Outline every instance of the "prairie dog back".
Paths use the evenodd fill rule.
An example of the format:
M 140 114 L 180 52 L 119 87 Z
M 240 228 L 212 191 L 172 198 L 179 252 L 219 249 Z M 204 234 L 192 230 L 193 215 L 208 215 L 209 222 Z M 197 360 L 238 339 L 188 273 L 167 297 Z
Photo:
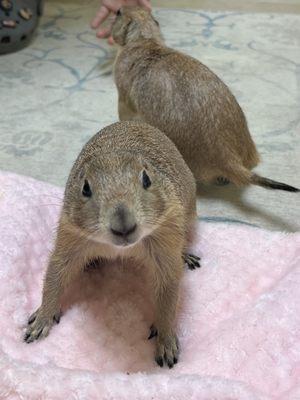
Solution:
M 147 122 L 165 132 L 176 145 L 198 181 L 209 183 L 221 180 L 230 181 L 237 185 L 255 184 L 270 188 L 297 191 L 293 187 L 263 178 L 250 171 L 259 163 L 259 156 L 249 131 L 244 113 L 228 87 L 208 68 L 196 59 L 165 46 L 157 23 L 149 12 L 137 7 L 123 7 L 114 24 L 112 33 L 116 41 L 121 47 L 115 63 L 114 75 L 119 94 L 119 120 L 138 120 Z

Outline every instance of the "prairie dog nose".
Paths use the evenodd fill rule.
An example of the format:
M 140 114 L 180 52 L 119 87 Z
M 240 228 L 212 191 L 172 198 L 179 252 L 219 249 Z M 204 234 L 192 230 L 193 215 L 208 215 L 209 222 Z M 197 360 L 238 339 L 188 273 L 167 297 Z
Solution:
M 122 231 L 116 230 L 112 228 L 111 227 L 111 231 L 114 235 L 119 236 L 127 236 L 135 231 L 137 226 L 135 223 L 133 226 L 128 227 L 124 227 L 124 229 Z
M 118 206 L 112 215 L 110 225 L 110 229 L 113 234 L 117 236 L 124 236 L 124 237 L 129 235 L 135 231 L 137 227 L 135 219 L 131 212 L 124 206 Z

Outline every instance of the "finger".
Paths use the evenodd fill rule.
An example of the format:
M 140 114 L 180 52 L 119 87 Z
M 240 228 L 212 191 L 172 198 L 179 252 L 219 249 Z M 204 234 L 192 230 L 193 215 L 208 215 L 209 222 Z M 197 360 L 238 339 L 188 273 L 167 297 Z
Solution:
M 94 19 L 92 20 L 91 25 L 92 28 L 95 29 L 107 18 L 110 12 L 109 9 L 104 6 L 101 6 Z
M 110 36 L 107 41 L 109 45 L 114 45 L 115 43 L 115 42 L 112 36 Z
M 112 12 L 116 13 L 122 6 L 124 2 L 121 0 L 107 0 L 103 1 L 104 5 Z
M 116 18 L 116 16 L 112 15 L 110 15 L 107 20 L 107 22 L 108 22 L 104 28 L 100 27 L 97 32 L 96 36 L 100 38 L 106 38 L 110 35 L 112 28 L 114 22 Z
M 102 28 L 96 32 L 98 33 L 95 35 L 99 38 L 108 38 L 110 34 L 111 30 L 111 27 L 105 27 L 107 28 Z
M 151 5 L 149 0 L 138 0 L 139 5 L 145 8 L 150 11 L 151 11 Z
M 111 34 L 111 32 L 114 20 L 115 20 L 115 18 L 114 16 L 110 16 L 108 20 L 109 22 L 107 26 L 103 28 L 100 28 L 97 33 L 96 36 L 100 38 L 108 38 Z

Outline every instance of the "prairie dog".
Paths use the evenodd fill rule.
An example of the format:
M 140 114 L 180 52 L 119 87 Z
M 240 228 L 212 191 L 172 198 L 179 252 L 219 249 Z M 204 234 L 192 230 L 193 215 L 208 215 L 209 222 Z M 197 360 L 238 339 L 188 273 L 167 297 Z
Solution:
M 64 290 L 70 281 L 81 273 L 86 265 L 94 259 L 134 259 L 148 269 L 153 287 L 155 310 L 155 321 L 151 331 L 151 338 L 157 330 L 156 354 L 155 359 L 161 367 L 164 363 L 171 367 L 178 361 L 178 340 L 173 327 L 175 317 L 179 283 L 185 262 L 191 267 L 199 266 L 197 257 L 186 254 L 188 234 L 193 230 L 196 214 L 196 184 L 192 174 L 173 142 L 157 129 L 145 123 L 133 122 L 118 122 L 103 129 L 84 146 L 72 169 L 66 185 L 62 212 L 60 217 L 54 250 L 50 258 L 45 278 L 41 307 L 30 317 L 24 340 L 29 343 L 48 334 L 54 322 L 58 322 L 60 317 L 60 300 Z
M 253 184 L 269 188 L 290 191 L 300 191 L 297 188 L 262 177 L 251 171 L 259 163 L 259 155 L 249 132 L 245 116 L 236 99 L 229 89 L 210 69 L 194 58 L 165 46 L 158 23 L 152 16 L 150 12 L 138 7 L 122 7 L 117 14 L 111 33 L 116 43 L 121 46 L 114 67 L 115 80 L 119 95 L 119 120 L 138 120 L 146 122 L 158 128 L 168 136 L 175 144 L 198 181 L 205 183 L 219 182 L 220 184 L 231 182 L 239 186 Z

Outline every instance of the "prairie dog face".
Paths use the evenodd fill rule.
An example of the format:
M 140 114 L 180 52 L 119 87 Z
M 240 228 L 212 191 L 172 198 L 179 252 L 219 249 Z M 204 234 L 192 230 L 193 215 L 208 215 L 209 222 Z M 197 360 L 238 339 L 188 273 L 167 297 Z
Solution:
M 150 39 L 152 38 L 157 40 L 162 41 L 161 33 L 158 22 L 155 20 L 150 12 L 140 7 L 124 6 L 118 12 L 112 28 L 112 36 L 116 43 L 122 46 L 130 42 L 141 39 Z
M 72 226 L 94 242 L 104 243 L 120 247 L 132 246 L 148 235 L 160 225 L 166 211 L 166 199 L 163 195 L 163 186 L 161 176 L 150 166 L 144 164 L 137 156 L 127 152 L 120 154 L 113 154 L 99 155 L 95 154 L 83 163 L 82 169 L 75 174 L 67 187 L 65 195 L 64 212 Z

